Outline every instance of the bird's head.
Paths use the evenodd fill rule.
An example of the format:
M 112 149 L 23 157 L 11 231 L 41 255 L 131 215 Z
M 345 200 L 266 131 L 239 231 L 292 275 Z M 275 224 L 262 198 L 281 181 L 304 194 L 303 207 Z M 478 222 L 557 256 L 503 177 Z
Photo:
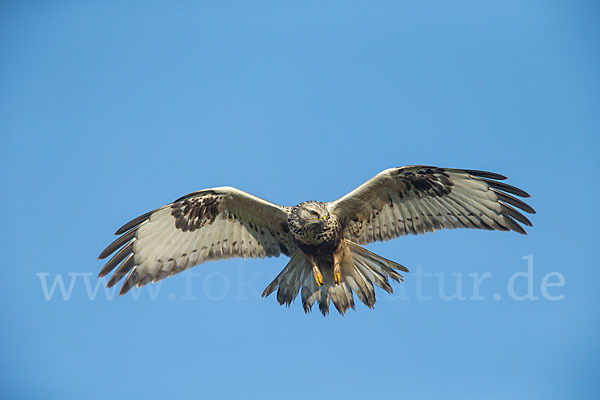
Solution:
M 303 229 L 307 228 L 311 229 L 315 229 L 326 225 L 329 217 L 329 213 L 325 203 L 314 201 L 307 201 L 295 206 L 292 211 L 292 221 L 298 228 Z

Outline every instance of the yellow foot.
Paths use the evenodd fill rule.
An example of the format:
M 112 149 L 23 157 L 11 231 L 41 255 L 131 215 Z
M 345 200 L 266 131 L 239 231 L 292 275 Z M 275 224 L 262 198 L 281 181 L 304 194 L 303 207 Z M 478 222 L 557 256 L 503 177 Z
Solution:
M 317 265 L 313 266 L 313 274 L 316 282 L 319 287 L 323 285 L 324 279 L 323 281 L 323 276 Z
M 339 265 L 335 265 L 334 268 L 334 280 L 337 285 L 341 284 L 341 271 Z

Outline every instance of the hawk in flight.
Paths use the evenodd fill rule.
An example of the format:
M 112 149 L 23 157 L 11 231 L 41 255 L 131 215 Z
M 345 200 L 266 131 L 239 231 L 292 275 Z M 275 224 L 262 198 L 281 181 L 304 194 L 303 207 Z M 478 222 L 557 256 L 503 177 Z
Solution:
M 99 277 L 104 277 L 116 268 L 106 286 L 111 287 L 125 277 L 120 293 L 124 294 L 135 286 L 140 287 L 178 273 L 206 261 L 233 258 L 260 258 L 285 255 L 291 258 L 288 264 L 263 292 L 264 297 L 277 290 L 277 302 L 288 305 L 301 293 L 303 308 L 308 313 L 316 301 L 323 316 L 328 314 L 331 301 L 341 315 L 354 306 L 353 291 L 363 303 L 372 308 L 375 302 L 374 284 L 392 294 L 388 277 L 398 282 L 403 279 L 400 272 L 409 272 L 405 267 L 371 252 L 361 246 L 371 242 L 387 240 L 410 234 L 420 234 L 442 229 L 469 228 L 509 231 L 527 234 L 521 225 L 531 226 L 531 222 L 520 212 L 536 213 L 531 207 L 514 196 L 530 197 L 525 191 L 501 182 L 507 177 L 491 172 L 421 166 L 409 166 L 385 170 L 336 201 L 330 202 L 307 201 L 292 207 L 277 205 L 231 187 L 222 187 L 197 191 L 132 220 L 117 230 L 115 234 L 120 236 L 98 256 L 104 259 L 116 252 L 99 272 Z

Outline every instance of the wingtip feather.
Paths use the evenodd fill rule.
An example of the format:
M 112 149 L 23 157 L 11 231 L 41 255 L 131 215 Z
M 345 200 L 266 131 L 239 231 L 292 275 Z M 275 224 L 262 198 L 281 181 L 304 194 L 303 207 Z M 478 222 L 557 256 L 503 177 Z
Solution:
M 487 171 L 475 170 L 469 170 L 465 169 L 463 171 L 471 175 L 479 177 L 484 178 L 499 180 L 505 180 L 508 178 L 505 176 L 500 174 Z
M 156 210 L 154 210 L 146 213 L 133 219 L 122 226 L 115 232 L 115 235 L 120 235 L 130 230 L 131 229 L 136 227 L 149 218 Z

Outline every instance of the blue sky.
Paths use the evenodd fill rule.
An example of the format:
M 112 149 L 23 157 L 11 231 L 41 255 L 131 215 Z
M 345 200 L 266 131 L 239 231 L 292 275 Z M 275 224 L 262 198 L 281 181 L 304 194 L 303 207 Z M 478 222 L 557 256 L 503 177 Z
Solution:
M 3 2 L 0 13 L 0 113 L 3 226 L 2 332 L 0 386 L 4 398 L 100 399 L 134 397 L 227 398 L 392 398 L 521 399 L 598 398 L 599 317 L 597 244 L 600 77 L 598 7 L 593 1 L 423 1 L 103 2 L 97 1 Z M 344 317 L 304 313 L 298 300 L 288 309 L 258 295 L 286 264 L 287 258 L 209 263 L 121 298 L 104 290 L 95 276 L 103 264 L 95 257 L 113 239 L 112 233 L 127 220 L 197 189 L 229 184 L 283 205 L 310 199 L 332 201 L 385 168 L 420 164 L 489 170 L 508 175 L 510 183 L 530 191 L 536 214 L 527 237 L 514 233 L 456 230 L 368 245 L 370 249 L 411 268 L 405 283 L 390 296 L 380 290 L 374 311 L 360 305 Z M 460 286 L 463 299 L 448 299 Z M 475 295 L 473 279 L 484 279 Z

